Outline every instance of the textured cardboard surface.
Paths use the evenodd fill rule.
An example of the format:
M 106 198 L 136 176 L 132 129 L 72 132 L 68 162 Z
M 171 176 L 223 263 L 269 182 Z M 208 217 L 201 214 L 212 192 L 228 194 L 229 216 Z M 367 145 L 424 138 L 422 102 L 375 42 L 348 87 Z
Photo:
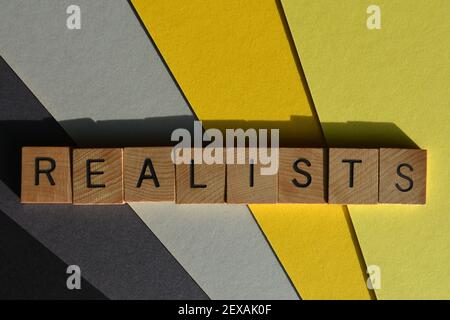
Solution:
M 195 112 L 207 128 L 279 128 L 281 143 L 289 146 L 293 143 L 300 143 L 304 146 L 321 146 L 322 140 L 319 125 L 313 117 L 313 111 L 289 42 L 277 2 L 272 0 L 232 1 L 150 1 L 136 0 L 132 2 Z M 252 205 L 250 207 L 267 238 L 301 296 L 306 299 L 321 298 L 369 298 L 363 273 L 345 212 L 342 206 L 264 205 Z
M 369 30 L 366 26 L 368 2 L 355 0 L 342 2 L 328 0 L 311 2 L 306 0 L 282 0 L 283 4 L 320 119 L 325 122 L 366 122 L 340 134 L 335 126 L 323 126 L 327 141 L 331 146 L 343 143 L 342 137 L 362 137 L 361 142 L 386 147 L 404 148 L 416 145 L 428 151 L 428 168 L 427 202 L 426 206 L 405 206 L 393 205 L 371 206 L 348 206 L 367 265 L 378 265 L 381 270 L 381 289 L 375 291 L 379 299 L 450 299 L 450 249 L 449 196 L 450 172 L 447 167 L 450 154 L 450 115 L 449 111 L 450 91 L 448 84 L 450 72 L 450 36 L 448 18 L 450 4 L 447 0 L 433 1 L 376 1 L 381 10 L 381 30 Z M 374 128 L 369 124 L 376 122 L 395 124 L 406 133 L 405 139 L 389 130 L 379 130 L 369 139 L 368 131 Z
M 132 141 L 157 142 L 170 140 L 170 129 L 193 124 L 191 112 L 131 9 L 127 1 L 79 1 L 82 17 L 82 30 L 67 30 L 65 8 L 73 2 L 67 1 L 55 2 L 50 0 L 35 2 L 13 2 L 3 1 L 0 16 L 0 38 L 2 45 L 2 55 L 79 146 L 94 145 L 105 147 L 121 144 L 125 146 Z M 278 298 L 293 299 L 298 297 L 245 205 L 234 207 L 232 220 L 227 207 L 215 207 L 213 212 L 202 216 L 196 215 L 197 209 L 173 210 L 170 206 L 132 205 L 139 216 L 162 242 L 193 278 L 211 298 Z M 177 215 L 177 219 L 155 224 L 155 219 L 164 220 L 166 211 Z M 207 256 L 211 252 L 220 252 L 227 259 L 215 260 Z M 127 241 L 126 234 L 135 232 L 130 228 L 116 239 L 118 246 L 121 241 Z M 187 239 L 180 236 L 179 229 L 185 230 L 191 236 Z M 182 220 L 188 213 L 194 217 L 192 221 Z M 155 135 L 150 137 L 140 134 L 149 130 Z M 208 238 L 212 230 L 221 235 Z M 246 227 L 246 230 L 235 228 L 235 223 Z M 174 277 L 174 287 L 178 280 Z M 155 263 L 159 260 L 152 258 Z
M 66 278 L 66 264 L 77 264 L 81 269 L 81 275 L 94 286 L 110 299 L 160 299 L 165 298 L 208 299 L 205 294 L 151 232 L 136 216 L 129 206 L 112 207 L 108 206 L 90 206 L 76 207 L 72 205 L 25 205 L 20 203 L 20 151 L 22 146 L 43 145 L 75 145 L 70 138 L 2 59 L 0 59 L 0 144 L 2 155 L 0 159 L 0 210 L 31 235 L 29 236 L 15 235 L 26 242 L 32 236 L 43 245 L 33 245 L 36 251 L 31 251 L 26 259 L 21 259 L 19 251 L 11 263 L 17 264 L 13 271 L 0 275 L 8 279 L 3 285 L 13 284 L 13 278 L 18 281 L 16 290 L 0 291 L 9 297 L 62 298 L 69 296 L 90 298 L 98 296 L 87 287 L 84 295 L 67 295 L 61 287 L 54 287 L 56 281 L 62 287 L 61 280 Z M 25 279 L 34 273 L 26 268 L 43 268 L 40 259 L 48 264 L 46 271 L 42 271 L 41 275 L 48 284 L 48 292 L 42 292 L 43 284 L 36 280 L 29 282 Z M 53 261 L 43 247 L 44 245 L 59 261 Z M 32 283 L 36 283 L 35 291 L 24 292 Z M 16 243 L 16 250 L 22 250 L 22 243 Z M 2 233 L 2 237 L 13 230 L 9 230 Z M 6 251 L 11 248 L 1 246 Z M 28 282 L 21 286 L 20 281 Z
M 2 259 L 0 273 L 0 280 L 2 284 L 0 288 L 0 299 L 106 299 L 106 297 L 82 277 L 80 282 L 81 290 L 68 290 L 66 283 L 68 275 L 66 272 L 68 265 L 55 255 L 37 240 L 15 222 L 6 214 L 0 210 L 0 252 Z

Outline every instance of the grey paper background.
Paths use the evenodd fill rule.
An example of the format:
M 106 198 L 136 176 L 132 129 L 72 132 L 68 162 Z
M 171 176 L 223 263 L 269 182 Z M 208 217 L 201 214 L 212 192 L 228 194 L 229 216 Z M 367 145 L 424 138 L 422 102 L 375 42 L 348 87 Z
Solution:
M 0 31 L 1 54 L 44 105 L 78 144 L 85 146 L 94 143 L 109 146 L 124 140 L 124 132 L 128 133 L 129 141 L 142 138 L 139 133 L 145 130 L 145 120 L 154 125 L 153 130 L 166 133 L 167 123 L 173 126 L 187 124 L 186 119 L 192 117 L 188 104 L 184 100 L 126 1 L 76 1 L 82 12 L 82 30 L 68 30 L 65 25 L 67 7 L 73 1 L 13 1 L 1 0 Z M 185 206 L 141 204 L 131 204 L 133 209 L 209 296 L 214 299 L 246 299 L 250 298 L 297 299 L 296 293 L 246 206 Z M 96 229 L 95 233 L 116 233 L 115 246 L 127 241 L 140 223 L 128 211 L 124 214 L 130 227 L 127 231 L 122 221 L 113 221 L 121 215 L 106 218 L 95 212 L 81 218 L 109 224 L 110 229 Z M 83 252 L 85 260 L 94 254 L 87 246 Z M 128 266 L 129 270 L 136 268 L 140 261 L 129 261 Z M 142 256 L 140 263 L 153 258 Z M 163 126 L 152 120 L 156 118 L 162 120 Z M 147 140 L 150 146 L 152 139 L 150 135 Z
M 81 280 L 81 290 L 68 290 L 66 284 L 68 274 L 64 272 L 68 266 L 63 261 L 53 254 L 4 213 L 0 209 L 0 254 L 1 258 L 0 277 L 0 299 L 105 299 L 105 296 L 84 279 Z
M 20 205 L 20 154 L 21 146 L 28 145 L 74 145 L 70 138 L 8 66 L 0 57 L 0 149 L 2 153 L 0 160 L 0 210 L 30 234 L 4 239 L 6 246 L 0 246 L 0 251 L 5 250 L 10 253 L 8 245 L 14 246 L 17 251 L 16 257 L 2 254 L 0 271 L 0 295 L 5 298 L 83 298 L 102 297 L 101 293 L 96 293 L 88 284 L 82 285 L 82 294 L 70 293 L 66 286 L 66 264 L 77 264 L 81 269 L 81 275 L 109 298 L 116 299 L 207 299 L 206 295 L 164 247 L 151 231 L 137 218 L 130 206 L 84 206 L 62 205 Z M 29 244 L 33 236 L 35 240 L 33 252 Z M 12 232 L 13 223 L 4 220 L 11 226 L 6 232 Z M 26 254 L 25 259 L 20 260 L 21 250 Z M 54 254 L 54 258 L 45 250 L 44 245 Z M 1 238 L 8 234 L 2 232 Z M 40 275 L 35 273 L 41 269 Z M 13 286 L 13 279 L 17 280 Z

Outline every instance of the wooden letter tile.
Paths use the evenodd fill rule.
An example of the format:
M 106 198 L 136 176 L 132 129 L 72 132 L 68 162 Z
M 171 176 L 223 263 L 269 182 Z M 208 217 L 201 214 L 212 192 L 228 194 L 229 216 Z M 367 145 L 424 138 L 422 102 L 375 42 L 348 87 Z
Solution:
M 278 203 L 326 203 L 325 191 L 326 192 L 324 181 L 324 149 L 320 148 L 280 148 L 279 158 L 278 189 Z
M 378 202 L 378 159 L 379 149 L 359 149 L 331 148 L 329 151 L 329 203 L 340 204 L 374 204 Z
M 71 166 L 70 148 L 66 147 L 24 147 L 22 150 L 22 171 L 21 194 L 21 201 L 24 203 L 72 203 L 72 197 Z
M 194 158 L 192 155 L 191 164 L 176 164 L 176 203 L 183 204 L 208 203 L 225 203 L 225 164 L 209 164 L 194 162 Z M 193 156 L 194 149 L 192 149 L 192 154 Z
M 258 161 L 254 164 L 250 166 L 249 159 L 249 149 L 245 149 L 245 164 L 237 164 L 236 159 L 238 148 L 235 148 L 235 160 L 234 164 L 227 163 L 227 203 L 232 203 L 236 204 L 241 203 L 276 203 L 277 201 L 278 174 L 268 175 L 261 175 L 261 167 L 268 167 L 260 163 L 258 155 Z
M 171 152 L 172 148 L 168 147 L 149 147 L 147 148 L 124 148 L 124 176 L 125 202 L 137 202 L 146 201 L 150 202 L 175 201 L 175 166 L 171 159 Z
M 123 179 L 122 175 L 123 169 L 123 149 L 115 148 L 117 149 L 74 149 L 73 154 L 73 196 L 74 204 L 119 204 L 123 203 Z
M 425 204 L 426 200 L 426 186 L 427 164 L 427 150 L 405 149 L 398 149 L 382 148 L 380 151 L 380 166 L 379 187 L 380 185 L 379 200 L 380 203 L 416 204 Z

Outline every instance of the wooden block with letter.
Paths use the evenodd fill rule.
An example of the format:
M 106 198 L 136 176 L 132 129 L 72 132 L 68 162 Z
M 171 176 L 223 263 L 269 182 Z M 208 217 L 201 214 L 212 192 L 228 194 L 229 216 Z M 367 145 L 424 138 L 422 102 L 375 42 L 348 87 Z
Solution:
M 147 201 L 152 202 L 171 201 L 175 201 L 175 166 L 171 159 L 171 152 L 172 148 L 168 147 L 150 147 L 146 148 L 124 148 L 124 180 L 125 202 L 132 202 Z
M 229 152 L 227 152 L 227 203 L 277 203 L 278 174 L 264 175 L 261 174 L 261 168 L 267 167 L 267 165 L 262 164 L 259 157 L 259 153 L 260 149 L 257 150 L 258 154 L 257 159 L 254 164 L 250 164 L 250 148 L 236 148 L 234 151 L 234 164 L 230 164 L 229 159 Z M 245 152 L 245 164 L 239 164 L 237 161 L 238 152 Z
M 358 149 L 336 148 L 329 149 L 329 203 L 340 204 L 374 204 L 378 202 L 378 161 L 379 149 Z
M 72 203 L 71 163 L 70 152 L 70 147 L 24 147 L 22 150 L 22 168 L 21 191 L 21 202 L 26 203 Z
M 380 188 L 379 195 L 379 203 L 414 204 L 425 204 L 426 200 L 426 186 L 427 164 L 427 150 L 407 149 L 382 148 L 380 151 L 380 165 L 379 184 Z
M 74 204 L 123 204 L 123 150 L 119 148 L 112 149 L 74 149 L 73 154 L 73 200 Z
M 185 163 L 176 165 L 176 203 L 183 204 L 208 203 L 225 203 L 225 180 L 226 168 L 224 163 L 220 164 L 212 164 L 200 163 L 194 158 L 193 153 L 196 149 L 185 149 L 185 151 L 190 150 L 191 154 L 189 165 Z M 197 152 L 202 152 L 202 149 L 198 149 Z
M 324 156 L 325 150 L 322 148 L 280 148 L 279 155 L 278 190 L 278 203 L 326 203 L 326 193 L 324 173 L 325 169 Z

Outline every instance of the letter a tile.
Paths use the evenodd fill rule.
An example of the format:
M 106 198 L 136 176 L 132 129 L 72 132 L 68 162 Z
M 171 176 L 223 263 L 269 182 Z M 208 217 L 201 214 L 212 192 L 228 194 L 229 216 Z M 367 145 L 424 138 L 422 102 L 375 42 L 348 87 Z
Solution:
M 125 202 L 137 202 L 146 201 L 151 202 L 174 201 L 175 197 L 175 166 L 171 159 L 171 152 L 172 148 L 168 147 L 150 147 L 146 148 L 124 148 L 124 176 Z

